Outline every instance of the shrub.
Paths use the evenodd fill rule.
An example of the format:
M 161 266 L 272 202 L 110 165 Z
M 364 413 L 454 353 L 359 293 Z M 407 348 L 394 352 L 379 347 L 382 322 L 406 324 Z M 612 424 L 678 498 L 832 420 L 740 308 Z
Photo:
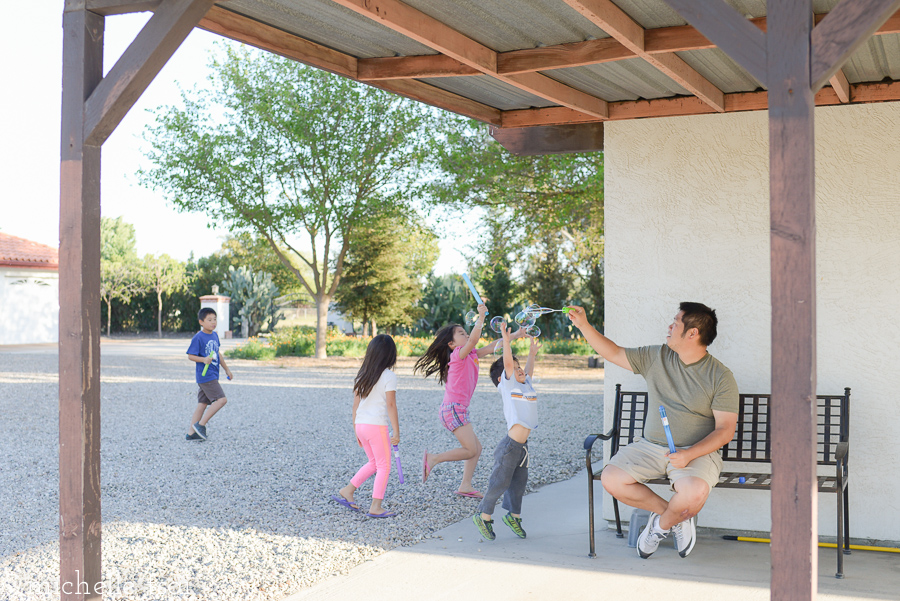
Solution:
M 242 345 L 226 352 L 226 356 L 230 358 L 243 359 L 264 360 L 273 359 L 276 355 L 276 350 L 257 338 L 251 337 Z

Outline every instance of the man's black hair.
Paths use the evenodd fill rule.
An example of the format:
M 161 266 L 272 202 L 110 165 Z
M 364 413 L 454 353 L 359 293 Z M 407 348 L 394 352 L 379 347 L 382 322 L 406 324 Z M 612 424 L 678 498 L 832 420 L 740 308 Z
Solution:
M 700 336 L 700 342 L 702 346 L 707 346 L 711 345 L 717 335 L 717 318 L 714 310 L 701 303 L 691 302 L 681 302 L 679 308 L 683 312 L 682 321 L 684 325 L 684 331 L 686 332 L 692 328 L 697 328 Z

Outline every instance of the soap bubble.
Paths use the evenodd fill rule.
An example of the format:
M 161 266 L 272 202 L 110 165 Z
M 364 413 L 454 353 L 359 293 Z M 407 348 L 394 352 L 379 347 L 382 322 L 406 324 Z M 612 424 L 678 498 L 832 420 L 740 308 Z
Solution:
M 498 356 L 502 356 L 503 354 L 503 345 L 498 343 L 495 348 L 494 353 L 494 354 Z
M 465 325 L 468 327 L 473 327 L 477 320 L 478 314 L 474 311 L 470 311 L 466 313 L 465 318 Z
M 501 316 L 496 316 L 490 320 L 490 325 L 491 329 L 498 334 L 501 333 L 501 325 L 506 320 Z
M 535 338 L 539 337 L 541 333 L 540 327 L 533 325 L 525 328 L 525 333 Z

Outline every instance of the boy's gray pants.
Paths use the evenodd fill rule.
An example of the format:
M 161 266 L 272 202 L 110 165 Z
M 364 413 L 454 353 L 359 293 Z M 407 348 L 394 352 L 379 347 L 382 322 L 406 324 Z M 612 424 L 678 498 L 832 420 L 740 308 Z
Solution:
M 522 499 L 527 482 L 529 461 L 527 440 L 524 444 L 515 441 L 507 435 L 498 445 L 494 453 L 494 463 L 487 490 L 478 507 L 479 512 L 492 515 L 501 493 L 504 497 L 502 507 L 513 514 L 521 514 Z

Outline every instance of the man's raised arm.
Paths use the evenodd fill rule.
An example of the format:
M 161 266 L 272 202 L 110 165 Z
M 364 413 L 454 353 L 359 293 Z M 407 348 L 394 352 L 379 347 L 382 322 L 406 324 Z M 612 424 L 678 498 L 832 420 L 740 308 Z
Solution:
M 575 306 L 569 307 L 568 315 L 570 320 L 581 332 L 585 339 L 596 352 L 602 356 L 604 360 L 612 363 L 629 371 L 633 371 L 627 358 L 625 350 L 599 332 L 587 321 L 585 311 L 583 307 Z

